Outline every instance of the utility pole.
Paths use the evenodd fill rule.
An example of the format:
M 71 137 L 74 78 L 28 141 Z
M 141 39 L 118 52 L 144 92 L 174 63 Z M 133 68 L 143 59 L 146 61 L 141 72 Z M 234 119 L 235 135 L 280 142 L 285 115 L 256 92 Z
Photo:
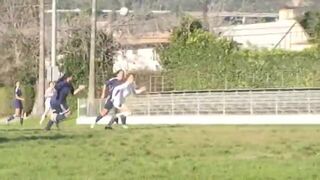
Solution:
M 92 0 L 92 7 L 91 26 L 91 33 L 90 50 L 90 54 L 89 73 L 89 91 L 88 93 L 89 115 L 94 115 L 94 109 L 93 107 L 95 103 L 94 104 L 95 94 L 95 47 L 96 29 L 96 0 Z
M 57 22 L 56 15 L 57 9 L 56 4 L 56 0 L 52 0 L 52 24 L 51 45 L 51 81 L 53 81 L 55 80 L 54 77 L 56 62 L 56 36 L 57 32 L 56 23 Z
M 38 74 L 39 78 L 38 80 L 37 97 L 32 113 L 35 115 L 40 115 L 44 110 L 44 101 L 45 81 L 45 62 L 44 35 L 45 28 L 44 15 L 44 0 L 39 0 L 40 5 L 39 6 L 39 17 L 40 23 L 39 21 L 40 26 L 39 33 L 40 38 L 39 55 L 39 69 Z

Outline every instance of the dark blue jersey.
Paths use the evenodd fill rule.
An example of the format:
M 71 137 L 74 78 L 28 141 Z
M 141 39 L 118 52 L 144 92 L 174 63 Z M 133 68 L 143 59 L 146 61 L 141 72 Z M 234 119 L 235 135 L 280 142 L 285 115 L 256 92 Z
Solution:
M 15 95 L 19 97 L 23 96 L 22 95 L 22 92 L 20 88 L 16 88 L 15 91 Z
M 121 84 L 121 81 L 116 78 L 112 78 L 108 80 L 108 82 L 107 80 L 105 84 L 108 89 L 108 94 L 110 98 L 115 87 Z
M 73 86 L 70 83 L 66 82 L 60 82 L 56 84 L 55 89 L 56 90 L 52 98 L 51 99 L 51 105 L 61 105 L 66 109 L 68 109 L 67 100 L 67 98 L 70 93 L 73 94 L 74 90 Z

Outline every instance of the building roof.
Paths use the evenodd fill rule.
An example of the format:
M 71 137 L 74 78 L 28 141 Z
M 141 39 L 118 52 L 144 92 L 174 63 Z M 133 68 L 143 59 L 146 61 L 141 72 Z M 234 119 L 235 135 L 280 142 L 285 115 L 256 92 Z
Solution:
M 170 32 L 161 32 L 163 33 L 157 32 L 159 33 L 146 33 L 142 35 L 127 35 L 115 34 L 114 37 L 117 42 L 124 46 L 130 46 L 149 45 L 164 44 L 168 44 L 170 39 Z
M 266 23 L 261 23 L 245 25 L 226 26 L 224 27 L 214 28 L 214 31 L 218 34 L 224 37 L 230 38 L 246 47 L 255 46 L 255 47 L 274 48 L 280 48 L 288 50 L 301 50 L 310 46 L 308 42 L 309 37 L 301 25 L 295 20 L 279 20 L 281 21 Z

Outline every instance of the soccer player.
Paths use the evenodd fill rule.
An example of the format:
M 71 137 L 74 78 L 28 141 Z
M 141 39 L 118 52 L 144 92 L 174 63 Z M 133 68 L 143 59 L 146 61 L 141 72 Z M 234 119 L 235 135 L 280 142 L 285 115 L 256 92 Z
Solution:
M 20 83 L 18 80 L 15 85 L 15 91 L 14 89 L 15 95 L 14 103 L 15 109 L 15 114 L 9 117 L 6 122 L 7 124 L 11 121 L 15 119 L 17 117 L 21 118 L 20 119 L 20 125 L 23 125 L 23 105 L 22 101 L 24 101 L 24 98 L 22 96 L 22 92 L 20 88 Z
M 127 97 L 133 94 L 140 94 L 146 90 L 145 86 L 138 89 L 135 87 L 135 83 L 134 79 L 135 79 L 133 74 L 129 74 L 127 79 L 126 82 L 114 88 L 114 89 L 112 93 L 112 97 L 111 102 L 112 100 L 113 106 L 121 113 L 116 114 L 116 117 L 120 119 L 122 123 L 124 128 L 128 128 L 126 125 L 126 117 L 132 113 L 130 111 L 125 104 L 125 101 Z M 112 129 L 112 126 L 114 119 L 113 117 L 105 128 L 108 129 Z
M 50 102 L 52 97 L 54 94 L 55 90 L 54 85 L 55 87 L 55 83 L 51 81 L 50 83 L 49 81 L 49 86 L 47 90 L 45 92 L 45 110 L 42 116 L 40 121 L 40 125 L 42 124 L 46 117 L 46 116 L 49 112 L 51 108 Z
M 71 112 L 67 104 L 67 98 L 69 94 L 75 95 L 82 91 L 85 87 L 84 85 L 80 85 L 78 89 L 74 90 L 74 89 L 71 83 L 72 79 L 72 75 L 66 74 L 58 80 L 55 86 L 55 92 L 50 102 L 51 108 L 51 118 L 48 123 L 45 129 L 49 131 L 54 123 L 58 124 L 69 116 Z
M 104 107 L 101 111 L 99 116 L 97 116 L 95 121 L 91 126 L 91 128 L 94 128 L 95 124 L 96 124 L 104 117 L 113 109 L 113 105 L 111 101 L 112 95 L 114 88 L 122 83 L 124 78 L 125 78 L 125 72 L 124 70 L 120 70 L 115 73 L 115 77 L 108 80 L 103 87 L 102 96 L 101 94 L 101 99 L 104 99 L 106 96 L 106 91 L 108 94 Z

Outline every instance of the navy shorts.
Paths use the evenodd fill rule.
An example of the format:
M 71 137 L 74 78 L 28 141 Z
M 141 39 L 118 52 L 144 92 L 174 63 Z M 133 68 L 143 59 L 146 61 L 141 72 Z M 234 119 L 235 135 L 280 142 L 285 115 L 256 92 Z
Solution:
M 52 103 L 51 106 L 52 112 L 56 114 L 62 113 L 63 111 L 60 104 L 58 104 Z
M 104 106 L 104 108 L 108 110 L 109 112 L 113 107 L 113 103 L 110 98 L 108 98 Z
M 14 104 L 15 109 L 23 109 L 23 105 L 21 100 L 16 100 L 15 99 Z

